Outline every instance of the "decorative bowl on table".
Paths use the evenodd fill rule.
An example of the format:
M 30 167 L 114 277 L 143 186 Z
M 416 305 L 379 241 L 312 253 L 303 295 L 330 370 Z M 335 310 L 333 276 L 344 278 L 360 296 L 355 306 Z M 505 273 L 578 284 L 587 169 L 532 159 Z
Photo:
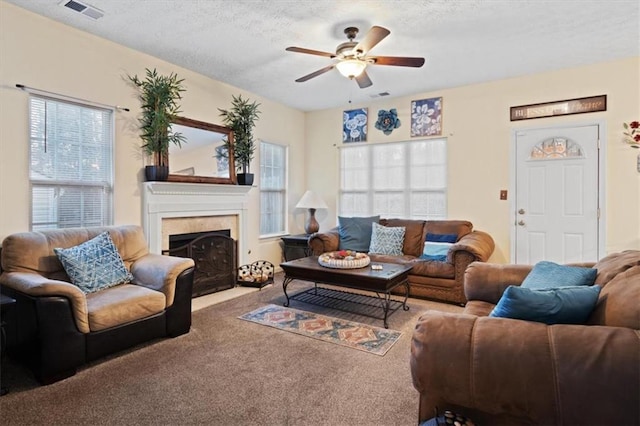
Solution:
M 318 258 L 319 264 L 324 267 L 342 269 L 353 269 L 366 267 L 370 263 L 370 259 L 367 254 L 349 250 L 341 250 L 339 251 L 329 252 L 321 254 Z

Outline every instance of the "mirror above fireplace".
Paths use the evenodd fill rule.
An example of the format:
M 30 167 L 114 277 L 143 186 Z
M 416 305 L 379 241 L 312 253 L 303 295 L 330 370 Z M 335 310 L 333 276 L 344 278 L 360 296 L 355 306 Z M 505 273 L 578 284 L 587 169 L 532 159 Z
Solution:
M 169 174 L 168 181 L 173 182 L 202 183 L 229 184 L 236 184 L 236 178 L 233 158 L 233 152 L 227 152 L 224 142 L 225 137 L 232 141 L 233 134 L 230 128 L 183 117 L 176 117 L 171 127 L 173 131 L 180 133 L 186 138 L 181 147 L 173 145 L 169 147 Z

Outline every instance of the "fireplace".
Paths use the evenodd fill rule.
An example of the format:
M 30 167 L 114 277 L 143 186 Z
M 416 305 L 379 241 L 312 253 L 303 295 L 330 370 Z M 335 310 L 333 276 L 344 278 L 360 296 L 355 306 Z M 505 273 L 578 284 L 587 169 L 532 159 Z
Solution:
M 169 249 L 169 235 L 182 233 L 205 232 L 212 230 L 230 229 L 237 248 L 236 264 L 247 264 L 249 249 L 247 242 L 248 193 L 252 186 L 166 182 L 143 182 L 142 187 L 142 213 L 143 225 L 148 242 L 150 251 L 156 253 Z
M 169 236 L 169 249 L 162 252 L 169 255 L 192 258 L 195 263 L 195 267 L 192 297 L 195 297 L 231 288 L 236 285 L 237 257 L 236 243 L 231 237 L 231 230 L 227 229 L 218 231 L 175 234 Z

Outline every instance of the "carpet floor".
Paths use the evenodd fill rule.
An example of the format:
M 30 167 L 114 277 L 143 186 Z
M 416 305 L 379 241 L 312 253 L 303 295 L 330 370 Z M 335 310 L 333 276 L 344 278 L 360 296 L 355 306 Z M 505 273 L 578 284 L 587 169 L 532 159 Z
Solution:
M 0 424 L 5 425 L 333 425 L 416 425 L 418 417 L 418 394 L 413 387 L 409 367 L 411 333 L 418 317 L 427 309 L 458 313 L 463 309 L 457 306 L 409 298 L 410 311 L 397 310 L 389 319 L 389 329 L 403 332 L 401 338 L 383 357 L 241 320 L 239 316 L 268 304 L 281 305 L 285 299 L 282 290 L 282 274 L 276 274 L 274 285 L 253 293 L 196 311 L 190 333 L 176 338 L 160 339 L 102 359 L 80 369 L 76 375 L 48 386 L 38 386 L 29 371 L 9 360 L 2 369 L 2 386 L 10 387 L 10 393 L 0 398 Z M 294 301 L 290 307 L 380 327 L 381 320 Z M 309 288 L 312 283 L 293 281 L 288 288 L 293 292 Z

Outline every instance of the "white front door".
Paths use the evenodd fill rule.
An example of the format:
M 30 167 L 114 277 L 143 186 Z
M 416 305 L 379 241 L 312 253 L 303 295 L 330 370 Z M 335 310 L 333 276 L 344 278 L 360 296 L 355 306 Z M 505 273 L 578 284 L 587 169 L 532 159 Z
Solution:
M 515 220 L 515 264 L 535 264 L 542 259 L 560 263 L 595 261 L 599 259 L 599 150 L 598 146 L 599 130 L 598 124 L 572 127 L 539 129 L 517 131 L 515 141 L 516 169 Z

